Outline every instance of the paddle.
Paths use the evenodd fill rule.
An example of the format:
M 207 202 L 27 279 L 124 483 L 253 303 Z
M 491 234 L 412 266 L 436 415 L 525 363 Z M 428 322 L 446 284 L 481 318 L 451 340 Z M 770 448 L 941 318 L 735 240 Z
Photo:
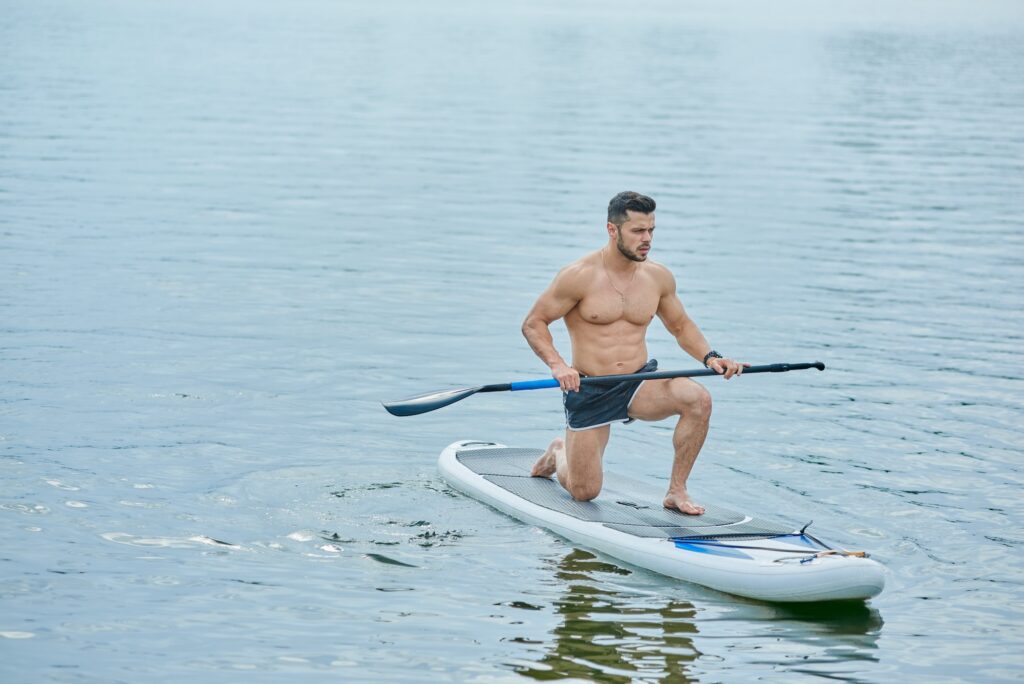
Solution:
M 439 409 L 462 400 L 476 393 L 528 390 L 559 387 L 558 381 L 553 378 L 487 385 L 471 388 L 463 388 L 429 393 L 391 402 L 384 402 L 383 406 L 391 414 L 397 416 L 408 416 L 421 414 Z M 628 380 L 646 380 L 685 377 L 714 376 L 720 374 L 710 369 L 657 371 L 616 375 L 581 377 L 581 384 L 592 384 L 611 383 Z M 814 368 L 824 370 L 826 366 L 821 362 L 791 364 L 781 363 L 744 368 L 743 374 L 762 373 L 773 373 Z

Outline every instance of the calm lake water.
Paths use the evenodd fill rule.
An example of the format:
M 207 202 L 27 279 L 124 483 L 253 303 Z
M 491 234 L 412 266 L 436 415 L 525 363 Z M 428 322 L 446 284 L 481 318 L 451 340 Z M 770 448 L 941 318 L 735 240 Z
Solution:
M 1024 10 L 1018 2 L 695 2 L 650 2 L 480 3 L 7 0 L 0 14 L 0 677 L 4 682 L 275 681 L 687 681 L 1022 682 L 1024 624 L 1024 469 Z M 518 331 L 524 312 L 560 266 L 603 244 L 606 201 L 623 188 L 649 193 L 660 202 L 653 257 L 675 271 L 684 303 L 717 349 L 753 363 L 824 360 L 829 370 L 708 382 L 716 403 L 711 435 L 690 483 L 697 498 L 803 524 L 872 555 L 891 570 L 886 592 L 862 607 L 789 608 L 739 599 L 625 566 L 501 515 L 445 486 L 434 470 L 439 450 L 461 437 L 541 447 L 563 428 L 559 396 L 552 391 L 480 396 L 419 418 L 391 418 L 378 402 L 433 390 L 546 376 Z M 664 481 L 669 473 L 671 421 L 615 429 L 606 459 L 608 468 Z M 694 366 L 656 323 L 649 347 L 664 369 Z

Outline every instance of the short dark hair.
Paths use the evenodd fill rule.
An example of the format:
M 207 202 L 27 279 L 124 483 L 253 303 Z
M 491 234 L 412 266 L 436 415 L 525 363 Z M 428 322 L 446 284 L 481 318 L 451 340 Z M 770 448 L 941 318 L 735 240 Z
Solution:
M 608 206 L 608 222 L 621 226 L 628 218 L 627 211 L 634 211 L 645 214 L 649 214 L 655 211 L 656 203 L 654 199 L 636 192 L 626 191 L 619 193 L 612 198 Z

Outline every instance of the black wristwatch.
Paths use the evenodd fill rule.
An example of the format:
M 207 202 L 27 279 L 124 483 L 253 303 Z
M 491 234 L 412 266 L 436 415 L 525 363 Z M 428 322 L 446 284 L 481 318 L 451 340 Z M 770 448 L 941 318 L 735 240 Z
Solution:
M 708 365 L 708 360 L 712 358 L 723 358 L 721 354 L 714 350 L 710 350 L 704 357 L 703 360 L 703 364 L 707 369 Z

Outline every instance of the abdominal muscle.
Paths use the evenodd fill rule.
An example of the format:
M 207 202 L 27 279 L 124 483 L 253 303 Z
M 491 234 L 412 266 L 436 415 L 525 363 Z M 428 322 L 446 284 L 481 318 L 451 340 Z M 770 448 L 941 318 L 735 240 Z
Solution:
M 572 366 L 582 374 L 591 376 L 633 373 L 642 367 L 647 361 L 647 350 L 645 340 L 646 331 L 649 324 L 636 324 L 622 318 L 606 324 L 592 323 L 585 320 L 574 310 L 565 319 L 572 343 Z

